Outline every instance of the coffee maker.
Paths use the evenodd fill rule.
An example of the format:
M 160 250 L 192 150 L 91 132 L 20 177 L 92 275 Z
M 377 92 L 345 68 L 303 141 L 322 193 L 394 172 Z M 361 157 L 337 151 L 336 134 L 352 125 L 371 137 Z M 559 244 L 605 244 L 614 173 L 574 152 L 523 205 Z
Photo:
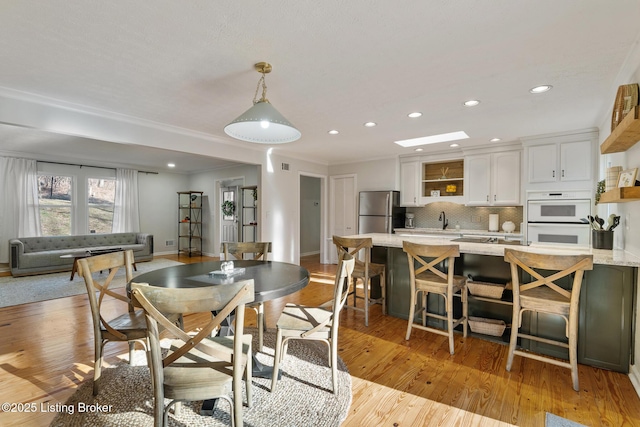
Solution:
M 406 213 L 405 218 L 405 228 L 415 228 L 415 224 L 414 219 L 415 215 L 412 213 Z

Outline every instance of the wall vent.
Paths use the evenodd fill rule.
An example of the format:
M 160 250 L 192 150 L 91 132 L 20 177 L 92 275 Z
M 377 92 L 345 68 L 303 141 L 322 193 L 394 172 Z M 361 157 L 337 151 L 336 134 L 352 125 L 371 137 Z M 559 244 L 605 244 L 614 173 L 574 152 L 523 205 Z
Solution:
M 289 171 L 289 165 L 290 167 L 289 163 L 282 163 L 282 170 L 285 171 Z
M 165 245 L 166 246 L 175 246 L 175 241 L 173 240 L 166 240 Z

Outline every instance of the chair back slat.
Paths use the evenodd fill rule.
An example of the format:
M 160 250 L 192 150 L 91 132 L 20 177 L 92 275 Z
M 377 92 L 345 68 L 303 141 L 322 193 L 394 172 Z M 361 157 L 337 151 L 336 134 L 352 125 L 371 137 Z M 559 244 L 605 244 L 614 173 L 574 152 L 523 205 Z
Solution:
M 424 272 L 428 271 L 447 281 L 449 274 L 453 275 L 453 269 L 455 258 L 459 256 L 459 245 L 426 245 L 403 241 L 403 250 L 407 253 L 409 262 L 410 274 L 414 277 Z M 446 273 L 439 270 L 436 266 L 445 260 L 449 260 L 448 270 Z M 420 266 L 417 269 L 416 264 Z
M 131 300 L 126 296 L 111 290 L 110 287 L 116 274 L 122 266 L 125 270 L 125 279 L 126 283 L 132 280 L 134 258 L 132 250 L 127 250 L 98 255 L 81 259 L 78 260 L 78 270 L 85 282 L 94 325 L 94 331 L 99 332 L 100 326 L 104 327 L 107 331 L 122 340 L 126 340 L 126 336 L 112 327 L 107 320 L 103 317 L 101 312 L 102 304 L 106 296 L 108 296 L 128 304 L 129 311 L 133 312 L 133 306 Z M 110 271 L 102 280 L 97 273 L 99 273 L 106 270 Z
M 517 277 L 520 275 L 514 273 L 520 269 L 529 274 L 534 280 L 527 283 L 520 283 L 519 278 L 514 281 L 514 291 L 519 293 L 539 287 L 545 286 L 566 298 L 570 299 L 573 292 L 580 289 L 583 271 L 593 269 L 593 259 L 592 255 L 565 255 L 561 256 L 545 254 L 540 254 L 525 252 L 507 248 L 504 259 L 512 265 L 512 276 Z M 568 291 L 554 282 L 573 274 L 572 290 Z M 554 272 L 546 276 L 537 270 L 545 270 Z
M 355 266 L 367 270 L 371 260 L 371 249 L 373 245 L 371 238 L 348 238 L 334 235 L 333 240 L 337 250 L 338 260 L 342 259 L 347 254 L 352 256 L 355 260 Z
M 236 310 L 235 334 L 242 335 L 242 326 L 238 324 L 243 318 L 245 304 L 254 301 L 254 284 L 252 279 L 229 284 L 197 288 L 164 288 L 152 286 L 144 283 L 131 283 L 132 295 L 145 310 L 148 326 L 153 323 L 153 330 L 158 330 L 158 324 L 169 334 L 183 342 L 182 346 L 173 350 L 162 362 L 164 367 L 168 366 L 194 348 L 211 355 L 218 357 L 219 353 L 207 346 L 203 339 L 212 334 L 231 313 Z M 177 314 L 204 313 L 217 312 L 206 325 L 202 326 L 195 335 L 188 334 L 175 325 L 166 315 L 171 314 Z
M 224 260 L 226 261 L 230 260 L 230 255 L 239 260 L 244 259 L 244 255 L 248 254 L 252 254 L 254 260 L 267 260 L 267 256 L 272 250 L 272 242 L 223 242 L 221 250 Z

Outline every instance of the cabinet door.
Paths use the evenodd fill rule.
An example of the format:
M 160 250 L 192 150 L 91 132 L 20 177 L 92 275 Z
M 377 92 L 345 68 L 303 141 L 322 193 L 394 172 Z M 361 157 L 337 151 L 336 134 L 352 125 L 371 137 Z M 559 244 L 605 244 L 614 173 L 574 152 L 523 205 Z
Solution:
M 556 170 L 557 166 L 557 145 L 555 144 L 549 144 L 532 146 L 528 148 L 528 180 L 530 183 L 553 182 L 557 181 L 558 175 Z
M 492 203 L 491 196 L 491 154 L 484 155 L 465 156 L 465 193 L 467 193 L 467 205 L 474 206 L 485 206 Z
M 401 206 L 419 206 L 419 193 L 420 171 L 420 163 L 417 161 L 414 162 L 400 163 L 400 202 Z
M 571 181 L 590 180 L 592 175 L 592 153 L 591 141 L 585 141 L 560 143 L 560 181 Z
M 508 151 L 510 152 L 497 153 L 493 154 L 492 169 L 492 189 L 493 193 L 491 202 L 495 205 L 507 205 L 512 206 L 520 204 L 520 176 L 521 172 L 520 167 L 520 151 Z

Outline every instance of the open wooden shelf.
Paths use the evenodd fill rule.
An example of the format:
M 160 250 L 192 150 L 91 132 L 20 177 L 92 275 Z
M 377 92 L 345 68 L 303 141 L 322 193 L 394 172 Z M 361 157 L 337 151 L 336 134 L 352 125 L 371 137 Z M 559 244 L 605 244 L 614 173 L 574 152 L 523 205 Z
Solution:
M 600 150 L 601 154 L 607 154 L 620 152 L 624 152 L 636 144 L 640 139 L 640 122 L 639 115 L 640 107 L 636 105 L 624 118 L 612 132 L 608 138 L 600 145 Z
M 599 203 L 618 203 L 634 201 L 640 201 L 640 186 L 636 186 L 634 187 L 623 187 L 615 188 L 611 190 L 601 194 Z

